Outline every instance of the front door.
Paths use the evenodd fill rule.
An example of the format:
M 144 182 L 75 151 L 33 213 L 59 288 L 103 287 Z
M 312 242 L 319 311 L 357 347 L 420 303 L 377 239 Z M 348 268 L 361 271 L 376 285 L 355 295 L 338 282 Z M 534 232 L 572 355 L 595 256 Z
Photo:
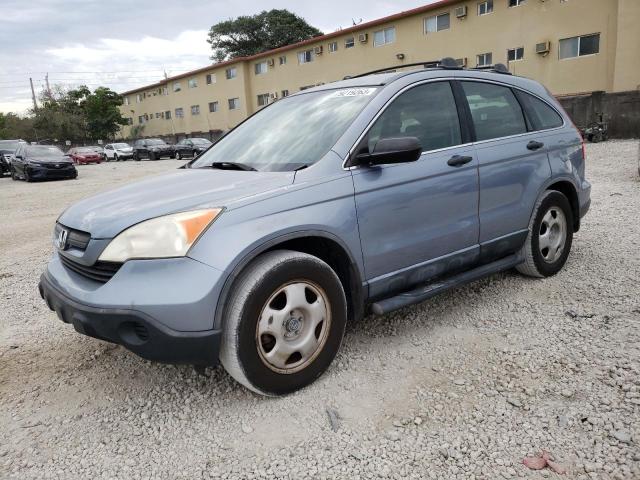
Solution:
M 407 90 L 395 98 L 376 121 L 358 147 L 358 151 L 365 149 L 371 151 L 380 138 L 417 137 L 421 142 L 423 154 L 417 162 L 371 167 L 360 167 L 353 170 L 355 197 L 365 269 L 371 298 L 382 297 L 455 270 L 468 267 L 477 262 L 479 253 L 478 188 L 477 158 L 461 123 L 450 81 L 439 81 L 419 84 Z

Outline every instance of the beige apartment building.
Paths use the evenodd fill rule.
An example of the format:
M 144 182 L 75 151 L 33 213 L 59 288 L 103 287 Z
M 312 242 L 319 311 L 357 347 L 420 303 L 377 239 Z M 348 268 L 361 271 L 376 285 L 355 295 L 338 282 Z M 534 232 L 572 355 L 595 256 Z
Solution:
M 444 0 L 253 56 L 211 65 L 124 93 L 125 104 L 120 108 L 131 124 L 122 130 L 123 137 L 130 137 L 132 126 L 144 125 L 140 137 L 161 136 L 176 139 L 192 136 L 216 137 L 265 105 L 306 88 L 338 80 L 344 77 L 372 70 L 452 57 L 468 68 L 504 62 L 514 74 L 532 78 L 544 83 L 556 96 L 572 95 L 595 91 L 616 92 L 632 91 L 640 89 L 640 0 Z

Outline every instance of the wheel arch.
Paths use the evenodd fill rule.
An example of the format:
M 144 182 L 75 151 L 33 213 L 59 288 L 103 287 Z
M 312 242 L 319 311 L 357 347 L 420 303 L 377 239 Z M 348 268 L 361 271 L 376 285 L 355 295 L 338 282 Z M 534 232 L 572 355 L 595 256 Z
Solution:
M 551 183 L 545 190 L 555 190 L 565 195 L 569 201 L 572 210 L 573 218 L 573 227 L 574 233 L 579 231 L 580 227 L 580 210 L 577 189 L 571 181 L 567 180 L 561 180 Z
M 348 320 L 358 320 L 364 315 L 364 304 L 366 296 L 362 280 L 362 275 L 352 254 L 346 245 L 336 236 L 327 232 L 315 231 L 300 231 L 282 235 L 265 242 L 252 250 L 239 261 L 228 276 L 224 284 L 217 303 L 214 319 L 214 329 L 219 329 L 223 327 L 225 309 L 228 297 L 239 275 L 251 262 L 262 254 L 275 250 L 290 250 L 312 255 L 324 261 L 335 271 L 341 282 L 346 295 L 348 310 Z

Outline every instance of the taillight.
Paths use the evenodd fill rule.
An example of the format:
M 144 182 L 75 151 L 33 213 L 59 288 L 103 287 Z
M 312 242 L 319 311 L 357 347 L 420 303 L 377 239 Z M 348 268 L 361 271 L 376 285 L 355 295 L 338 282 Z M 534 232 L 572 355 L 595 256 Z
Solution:
M 584 139 L 582 139 L 581 143 L 582 153 L 583 161 L 586 161 L 586 148 Z

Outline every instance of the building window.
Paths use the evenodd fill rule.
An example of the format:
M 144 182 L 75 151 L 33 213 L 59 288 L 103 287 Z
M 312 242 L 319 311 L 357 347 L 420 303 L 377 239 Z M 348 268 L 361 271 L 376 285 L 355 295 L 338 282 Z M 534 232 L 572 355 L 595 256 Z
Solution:
M 173 90 L 174 92 L 178 92 L 181 91 L 181 86 L 180 82 L 174 82 L 173 85 Z
M 155 116 L 156 118 L 160 118 L 161 117 L 161 113 L 160 112 L 156 112 Z
M 507 60 L 510 62 L 522 60 L 524 57 L 524 47 L 518 47 L 520 48 L 508 49 L 507 54 Z
M 143 99 L 142 94 L 137 94 L 136 97 L 136 101 L 137 103 L 141 103 Z
M 175 109 L 175 117 L 178 118 L 183 118 L 184 116 L 184 112 L 182 107 L 180 107 Z
M 488 0 L 478 4 L 478 15 L 480 16 L 492 13 L 493 11 L 493 0 Z
M 260 94 L 258 95 L 257 96 L 257 102 L 259 107 L 268 105 L 270 96 L 268 95 L 270 94 Z
M 267 73 L 268 69 L 267 63 L 265 60 L 264 62 L 260 62 L 255 64 L 254 66 L 255 74 L 259 75 Z
M 314 53 L 312 49 L 304 51 L 298 53 L 298 58 L 299 64 L 302 64 L 312 62 L 314 58 Z
M 124 97 L 124 105 L 130 105 L 130 102 L 129 97 Z
M 144 118 L 143 116 L 139 116 L 138 119 L 139 124 L 143 124 L 144 122 Z
M 289 96 L 289 90 L 286 89 L 281 91 L 281 95 L 283 98 Z
M 477 55 L 477 66 L 485 66 L 492 65 L 492 53 L 488 52 L 490 53 L 485 53 Z
M 171 119 L 171 111 L 165 111 L 164 116 L 165 119 L 167 120 Z
M 228 79 L 232 79 L 237 77 L 237 71 L 236 67 L 231 67 L 226 70 L 226 78 Z
M 285 65 L 287 62 L 287 57 L 284 55 L 279 57 L 279 64 L 281 65 Z
M 380 46 L 391 43 L 395 42 L 396 34 L 395 27 L 391 27 L 378 31 L 374 32 L 374 46 Z
M 229 101 L 228 102 L 229 110 L 235 110 L 239 108 L 239 98 L 232 98 L 227 100 Z
M 337 41 L 333 41 L 335 42 L 330 42 L 328 45 L 328 49 L 329 53 L 333 53 L 337 51 L 338 49 L 338 45 Z
M 460 67 L 466 67 L 467 65 L 467 58 L 459 58 L 455 60 L 457 65 Z
M 199 115 L 200 113 L 200 109 L 199 105 L 192 105 L 191 108 L 191 114 L 194 115 Z
M 188 80 L 188 88 L 193 88 L 197 87 L 197 80 L 196 78 L 192 78 Z
M 149 115 L 147 114 L 144 115 L 144 120 L 147 121 L 149 120 Z
M 355 41 L 354 37 L 350 37 L 345 40 L 345 49 L 351 48 L 355 46 Z
M 217 83 L 216 82 L 216 75 L 214 74 L 207 74 L 206 77 L 206 84 L 208 85 Z
M 526 0 L 509 0 L 509 2 L 508 6 L 511 7 L 516 7 L 521 5 L 525 3 Z
M 219 102 L 217 101 L 213 101 L 215 102 L 209 102 L 209 112 L 212 113 L 217 112 L 219 108 Z
M 446 13 L 440 15 L 429 17 L 425 19 L 425 33 L 434 33 L 438 31 L 446 30 L 450 28 L 450 13 Z
M 581 56 L 591 55 L 599 53 L 600 34 L 591 34 L 582 36 L 569 38 L 560 40 L 559 47 L 559 58 L 562 59 L 573 58 Z

